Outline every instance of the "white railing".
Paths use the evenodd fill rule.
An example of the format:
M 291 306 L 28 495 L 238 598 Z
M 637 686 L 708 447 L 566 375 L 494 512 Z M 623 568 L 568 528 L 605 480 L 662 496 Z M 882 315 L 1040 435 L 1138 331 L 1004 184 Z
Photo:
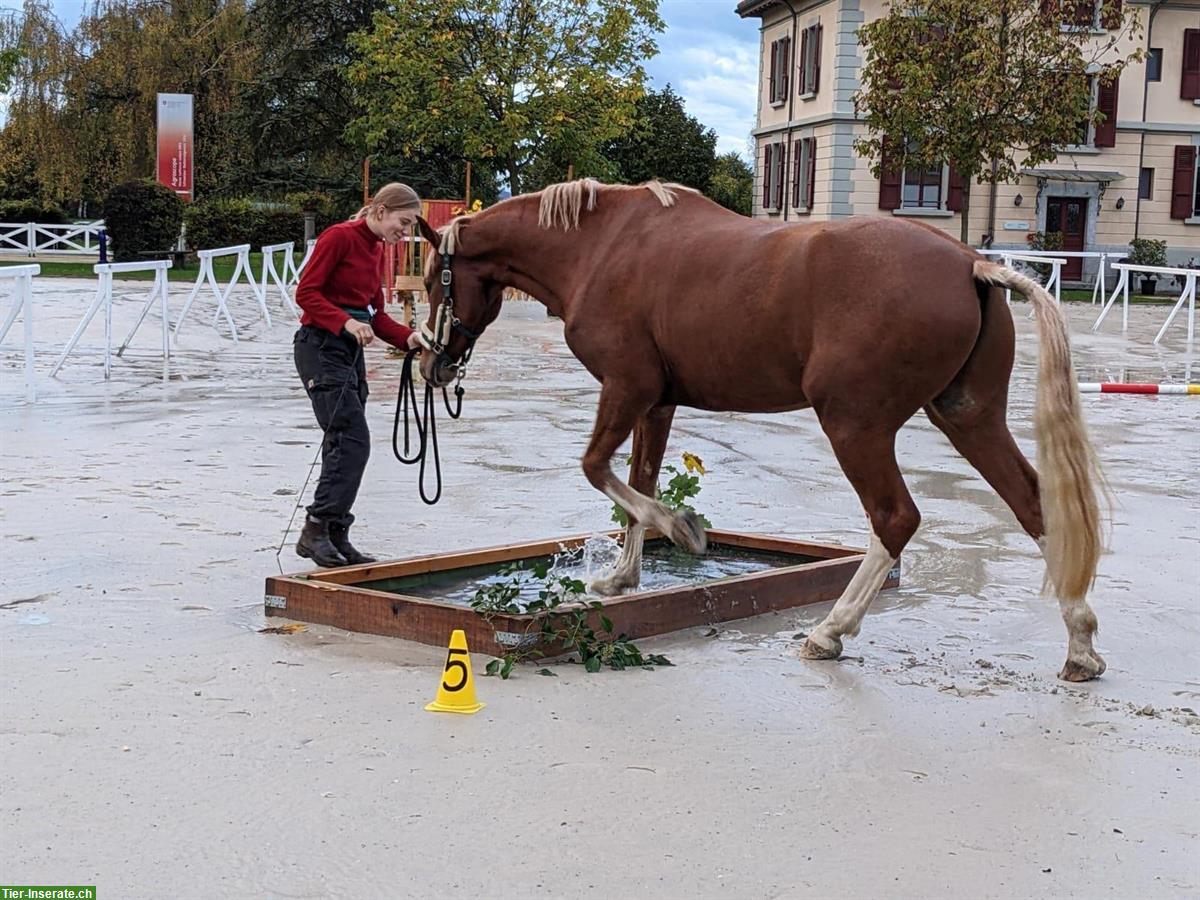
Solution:
M 169 380 L 169 312 L 167 292 L 167 270 L 173 266 L 171 260 L 97 264 L 92 267 L 99 280 L 95 297 L 51 371 L 51 378 L 56 375 L 98 311 L 104 310 L 104 379 L 109 380 L 111 372 L 112 340 L 113 273 L 122 273 L 153 271 L 155 275 L 154 285 L 143 306 L 141 313 L 129 334 L 116 351 L 116 355 L 121 356 L 132 340 L 137 330 L 156 301 L 161 305 L 162 329 L 163 381 Z
M 223 313 L 229 326 L 234 343 L 238 342 L 237 328 L 228 307 L 228 300 L 240 277 L 244 272 L 248 284 L 258 301 L 267 325 L 271 324 L 270 315 L 266 305 L 264 293 L 260 291 L 251 269 L 249 260 L 250 244 L 245 244 L 197 252 L 202 266 L 196 281 L 181 311 L 175 327 L 175 339 L 177 340 L 184 320 L 193 302 L 206 282 L 218 304 L 213 319 L 214 326 Z M 236 255 L 237 261 L 233 274 L 223 292 L 214 274 L 212 260 L 217 257 Z
M 54 253 L 74 255 L 91 255 L 99 253 L 100 235 L 105 226 L 103 219 L 91 222 L 68 225 L 29 223 L 0 223 L 0 250 L 21 252 L 34 257 L 39 253 Z
M 285 277 L 289 286 L 294 286 L 298 284 L 300 277 L 312 254 L 317 239 L 310 239 L 306 241 L 306 248 L 304 256 L 298 266 L 294 263 L 294 257 L 289 257 L 287 261 L 290 270 L 290 274 L 285 272 Z
M 1170 267 L 1147 266 L 1124 263 L 1114 263 L 1112 267 L 1119 272 L 1119 280 L 1113 291 L 1092 328 L 1093 332 L 1097 331 L 1114 304 L 1119 294 L 1123 298 L 1122 323 L 1122 331 L 1127 331 L 1128 325 L 1129 290 L 1130 273 L 1134 271 L 1157 275 L 1184 276 L 1185 285 L 1179 298 L 1154 340 L 1155 344 L 1159 343 L 1185 302 L 1189 308 L 1188 316 L 1187 343 L 1189 348 L 1193 345 L 1195 334 L 1195 314 L 1197 286 L 1197 279 L 1200 274 L 1200 269 L 1189 269 Z
M 21 265 L 0 267 L 0 280 L 11 281 L 14 287 L 14 305 L 7 316 L 0 331 L 0 342 L 4 339 L 19 314 L 23 313 L 23 328 L 26 386 L 26 397 L 29 402 L 34 402 L 36 395 L 33 362 L 34 349 L 33 342 L 32 278 L 40 274 L 40 264 Z
M 1043 262 L 1045 258 L 1079 259 L 1098 259 L 1099 263 L 1092 289 L 1091 303 L 1103 302 L 1107 275 L 1108 258 L 1121 255 L 1121 254 L 1093 251 L 1058 251 L 981 249 L 977 252 L 987 255 L 998 256 L 1018 259 L 1033 258 L 1033 264 Z M 1061 300 L 1061 293 L 1057 292 L 1056 297 Z M 1061 284 L 1061 274 L 1058 282 Z
M 270 289 L 270 281 L 274 282 L 288 309 L 294 315 L 299 316 L 299 310 L 289 292 L 287 282 L 294 264 L 294 241 L 261 247 L 262 263 L 260 286 L 260 293 L 265 301 Z M 282 254 L 282 271 L 275 266 L 274 256 L 277 252 Z

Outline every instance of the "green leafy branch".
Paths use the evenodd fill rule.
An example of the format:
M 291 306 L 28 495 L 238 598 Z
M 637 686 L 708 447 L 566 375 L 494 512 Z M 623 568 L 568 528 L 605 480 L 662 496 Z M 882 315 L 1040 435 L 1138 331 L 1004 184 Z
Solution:
M 478 589 L 470 606 L 490 622 L 496 615 L 546 614 L 532 620 L 517 647 L 487 664 L 484 674 L 508 679 L 517 663 L 565 653 L 575 653 L 587 673 L 594 673 L 605 667 L 618 670 L 634 667 L 650 668 L 673 664 L 662 654 L 644 654 L 625 634 L 613 635 L 613 622 L 601 613 L 599 617 L 599 633 L 590 622 L 590 614 L 603 608 L 601 601 L 586 601 L 584 582 L 566 575 L 550 575 L 551 562 L 538 561 L 528 565 L 519 561 L 500 570 L 503 580 Z M 541 582 L 536 599 L 525 601 L 519 600 L 528 585 Z M 552 669 L 538 669 L 538 674 L 554 676 Z
M 712 528 L 712 523 L 702 514 L 698 513 L 689 501 L 696 497 L 701 489 L 700 478 L 708 473 L 702 460 L 693 454 L 685 451 L 681 455 L 683 466 L 682 471 L 673 464 L 669 464 L 663 467 L 663 472 L 670 476 L 665 488 L 660 484 L 656 489 L 656 498 L 670 509 L 677 512 L 690 512 L 696 514 L 705 528 Z M 629 526 L 628 514 L 622 507 L 613 503 L 612 520 L 623 527 Z

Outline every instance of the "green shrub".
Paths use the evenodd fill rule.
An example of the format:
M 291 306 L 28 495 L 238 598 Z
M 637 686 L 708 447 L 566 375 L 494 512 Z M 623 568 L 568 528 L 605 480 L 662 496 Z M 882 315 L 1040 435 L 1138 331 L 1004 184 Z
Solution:
M 138 261 L 153 253 L 166 253 L 173 249 L 179 234 L 184 213 L 182 200 L 170 189 L 150 179 L 142 179 L 117 185 L 109 192 L 103 203 L 106 230 L 112 245 L 113 258 L 117 261 Z
M 11 223 L 68 224 L 70 220 L 59 207 L 47 205 L 31 200 L 6 200 L 0 202 L 0 222 Z
M 1130 242 L 1131 251 L 1127 258 L 1129 263 L 1137 265 L 1163 267 L 1167 266 L 1167 244 L 1165 240 L 1159 240 L 1136 238 Z
M 248 244 L 256 251 L 262 246 L 292 241 L 301 247 L 304 239 L 304 206 L 311 204 L 318 206 L 315 212 L 317 233 L 340 219 L 331 201 L 322 202 L 323 194 L 289 195 L 283 202 L 244 199 L 212 199 L 191 204 L 185 213 L 187 241 L 190 248 L 196 250 Z

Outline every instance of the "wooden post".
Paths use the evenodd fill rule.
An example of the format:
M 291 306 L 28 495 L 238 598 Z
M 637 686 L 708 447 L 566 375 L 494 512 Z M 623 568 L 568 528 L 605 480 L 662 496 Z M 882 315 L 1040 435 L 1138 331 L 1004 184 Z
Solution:
M 363 164 L 363 201 L 362 205 L 365 206 L 369 203 L 370 197 L 369 187 L 370 169 L 370 155 L 364 157 Z
M 574 180 L 574 168 L 573 164 L 569 164 L 568 167 L 567 176 L 566 180 L 569 182 Z
M 465 185 L 465 210 L 470 213 L 471 207 L 471 186 L 472 164 L 469 160 L 466 162 Z

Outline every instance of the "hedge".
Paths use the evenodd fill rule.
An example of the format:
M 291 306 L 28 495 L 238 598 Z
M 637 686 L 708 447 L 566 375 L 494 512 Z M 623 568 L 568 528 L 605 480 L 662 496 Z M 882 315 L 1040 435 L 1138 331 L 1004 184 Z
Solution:
M 315 211 L 317 233 L 342 218 L 323 194 L 290 195 L 284 202 L 265 202 L 246 199 L 212 199 L 189 204 L 185 214 L 187 244 L 193 250 L 248 244 L 255 250 L 265 245 L 294 241 L 298 247 L 303 244 L 305 208 Z
M 0 202 L 0 222 L 13 223 L 67 224 L 71 221 L 60 208 L 52 205 L 45 205 L 33 200 L 7 200 Z
M 172 190 L 149 178 L 116 185 L 103 201 L 106 230 L 112 245 L 113 258 L 117 261 L 139 261 L 151 254 L 168 252 L 175 246 L 183 218 L 183 202 Z

